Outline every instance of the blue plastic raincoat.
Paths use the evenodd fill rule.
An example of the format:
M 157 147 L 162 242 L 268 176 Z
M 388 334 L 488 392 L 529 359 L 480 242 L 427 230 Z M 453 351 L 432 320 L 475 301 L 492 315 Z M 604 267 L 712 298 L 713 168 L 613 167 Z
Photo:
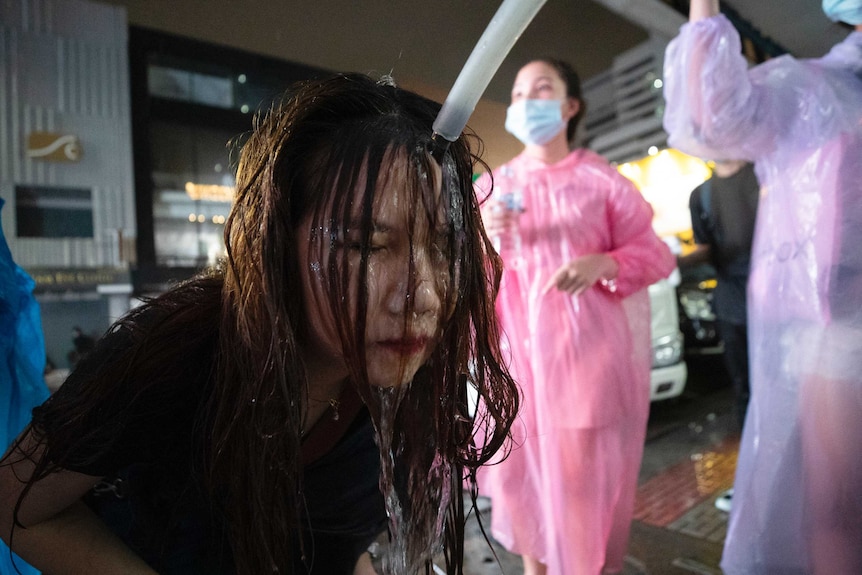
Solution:
M 0 364 L 0 440 L 3 452 L 30 420 L 32 408 L 42 403 L 49 394 L 43 375 L 46 359 L 39 307 L 32 294 L 35 283 L 13 260 L 10 250 L 0 227 L 0 350 L 2 357 Z M 38 572 L 16 556 L 13 568 L 7 546 L 0 541 L 0 573 L 30 575 Z M 0 197 L 0 211 L 5 201 Z

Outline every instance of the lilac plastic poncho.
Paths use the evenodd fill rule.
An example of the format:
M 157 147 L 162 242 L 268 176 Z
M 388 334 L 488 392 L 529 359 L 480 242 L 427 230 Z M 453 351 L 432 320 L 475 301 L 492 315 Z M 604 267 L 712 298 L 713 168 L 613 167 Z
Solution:
M 736 31 L 723 15 L 684 25 L 679 36 L 668 46 L 665 64 L 666 129 L 672 145 L 688 153 L 708 158 L 736 158 L 754 161 L 762 189 L 755 234 L 748 300 L 752 395 L 741 443 L 732 509 L 722 566 L 727 574 L 862 573 L 862 33 L 855 32 L 820 60 L 797 60 L 785 55 L 748 70 Z

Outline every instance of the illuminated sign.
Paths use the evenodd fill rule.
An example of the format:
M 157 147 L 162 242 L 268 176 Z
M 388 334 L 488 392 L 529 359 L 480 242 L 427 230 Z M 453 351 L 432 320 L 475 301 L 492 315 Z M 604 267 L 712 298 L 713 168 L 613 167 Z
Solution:
M 82 156 L 82 148 L 78 137 L 74 135 L 38 131 L 29 133 L 26 153 L 29 158 L 46 161 L 67 162 L 78 162 Z
M 99 286 L 125 284 L 131 285 L 131 275 L 128 269 L 116 268 L 27 268 L 27 273 L 32 277 L 36 284 L 35 288 L 37 292 L 71 290 L 95 290 Z
M 193 200 L 202 200 L 220 202 L 232 202 L 234 195 L 234 188 L 230 186 L 216 185 L 196 184 L 188 181 L 185 185 L 185 193 Z

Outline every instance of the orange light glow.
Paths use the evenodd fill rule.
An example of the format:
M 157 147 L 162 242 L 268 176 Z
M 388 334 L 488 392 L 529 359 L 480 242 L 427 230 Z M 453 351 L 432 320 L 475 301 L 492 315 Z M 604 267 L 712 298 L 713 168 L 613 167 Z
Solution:
M 651 205 L 655 213 L 653 225 L 658 235 L 663 236 L 684 234 L 691 230 L 691 223 L 688 202 L 691 191 L 706 180 L 712 174 L 709 166 L 701 159 L 687 155 L 674 149 L 664 149 L 652 155 L 617 166 L 620 173 L 632 181 Z

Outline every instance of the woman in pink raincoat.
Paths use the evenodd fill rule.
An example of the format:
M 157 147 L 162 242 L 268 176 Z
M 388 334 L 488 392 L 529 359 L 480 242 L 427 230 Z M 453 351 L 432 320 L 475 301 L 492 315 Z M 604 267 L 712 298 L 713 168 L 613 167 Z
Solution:
M 856 30 L 819 60 L 798 60 L 786 55 L 749 69 L 741 51 L 739 36 L 727 19 L 719 14 L 717 0 L 692 0 L 690 19 L 668 48 L 665 64 L 666 127 L 672 144 L 689 153 L 705 156 L 743 158 L 754 162 L 762 188 L 748 285 L 752 395 L 741 443 L 731 516 L 721 568 L 728 574 L 862 574 L 862 310 L 862 0 L 823 0 L 826 15 L 853 25 Z
M 499 239 L 505 270 L 497 306 L 514 375 L 522 387 L 523 400 L 516 447 L 507 460 L 482 472 L 481 488 L 492 500 L 492 533 L 507 549 L 524 557 L 525 574 L 588 575 L 622 572 L 649 409 L 649 302 L 645 288 L 674 270 L 674 257 L 651 228 L 653 211 L 634 186 L 599 156 L 585 149 L 570 150 L 570 143 L 584 110 L 577 74 L 564 62 L 546 59 L 529 62 L 516 76 L 505 127 L 526 145 L 523 153 L 493 172 L 493 180 L 487 173 L 477 183 L 480 197 L 491 193 L 482 210 L 488 234 Z

